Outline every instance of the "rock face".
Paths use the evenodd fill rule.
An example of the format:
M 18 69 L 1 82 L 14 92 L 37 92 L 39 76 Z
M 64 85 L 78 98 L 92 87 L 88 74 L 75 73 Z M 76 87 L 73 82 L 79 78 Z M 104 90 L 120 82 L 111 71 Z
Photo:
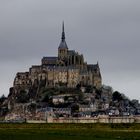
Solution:
M 63 87 L 74 88 L 78 86 L 92 86 L 98 88 L 100 88 L 102 84 L 102 80 L 100 70 L 98 63 L 96 64 L 87 64 L 84 60 L 84 56 L 73 50 L 69 50 L 65 40 L 64 24 L 63 23 L 63 28 L 61 41 L 59 46 L 58 49 L 58 56 L 56 57 L 44 57 L 43 56 L 41 65 L 36 65 L 31 67 L 28 72 L 18 72 L 14 80 L 13 88 L 12 92 L 16 95 L 22 93 L 20 92 L 32 93 L 34 97 L 42 87 L 48 87 L 52 88 L 59 87 Z

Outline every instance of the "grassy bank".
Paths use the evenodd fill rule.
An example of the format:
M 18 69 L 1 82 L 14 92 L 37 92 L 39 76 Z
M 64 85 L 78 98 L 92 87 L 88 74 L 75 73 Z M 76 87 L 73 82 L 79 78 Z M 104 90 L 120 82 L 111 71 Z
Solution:
M 139 140 L 140 138 L 140 124 L 0 124 L 0 140 L 39 140 L 37 139 L 44 140 L 60 140 L 58 139 L 64 140 L 66 139 L 69 140 L 113 140 L 117 139 L 122 140 Z

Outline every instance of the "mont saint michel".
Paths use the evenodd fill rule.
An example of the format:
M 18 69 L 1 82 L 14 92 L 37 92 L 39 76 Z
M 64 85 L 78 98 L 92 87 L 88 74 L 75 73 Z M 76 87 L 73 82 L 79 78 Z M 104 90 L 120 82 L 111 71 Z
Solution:
M 58 54 L 55 56 L 44 56 L 41 61 L 41 65 L 34 65 L 30 67 L 28 71 L 24 72 L 17 72 L 17 73 L 13 81 L 13 87 L 10 88 L 8 97 L 1 97 L 1 108 L 0 112 L 5 121 L 33 122 L 56 123 L 95 123 L 99 122 L 104 123 L 129 123 L 140 122 L 140 105 L 138 100 L 131 100 L 126 96 L 118 91 L 113 91 L 112 87 L 108 86 L 102 84 L 102 78 L 100 70 L 99 63 L 93 64 L 88 64 L 85 60 L 84 56 L 78 52 L 69 48 L 66 42 L 64 25 L 63 21 L 62 28 L 62 32 L 60 44 L 58 46 Z
M 139 63 L 140 57 L 140 0 L 0 0 L 0 140 L 140 140 L 140 93 L 139 89 L 140 79 L 140 67 Z

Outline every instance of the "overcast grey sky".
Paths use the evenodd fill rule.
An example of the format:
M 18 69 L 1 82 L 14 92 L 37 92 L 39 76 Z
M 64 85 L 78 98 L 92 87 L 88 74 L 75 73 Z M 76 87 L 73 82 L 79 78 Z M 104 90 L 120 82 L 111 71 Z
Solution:
M 140 0 L 0 0 L 0 94 L 8 95 L 9 88 L 12 84 L 16 73 L 20 71 L 27 71 L 31 65 L 40 64 L 43 56 L 57 55 L 57 49 L 60 42 L 62 21 L 65 20 L 66 39 L 69 49 L 74 49 L 83 54 L 88 63 L 95 63 L 99 60 L 103 81 L 104 84 L 112 86 L 114 90 L 117 90 L 125 94 L 132 99 L 133 98 L 140 99 L 140 93 L 139 89 L 140 79 L 140 29 Z

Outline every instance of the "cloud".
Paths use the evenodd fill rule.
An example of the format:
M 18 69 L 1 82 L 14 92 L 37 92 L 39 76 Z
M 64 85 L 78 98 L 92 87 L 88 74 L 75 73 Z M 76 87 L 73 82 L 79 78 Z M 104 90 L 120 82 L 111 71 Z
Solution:
M 27 71 L 32 64 L 40 64 L 40 61 L 43 56 L 57 55 L 57 48 L 60 42 L 61 28 L 61 24 L 63 20 L 65 21 L 66 39 L 68 45 L 70 49 L 74 49 L 84 54 L 85 60 L 89 63 L 95 63 L 99 61 L 103 77 L 104 84 L 110 84 L 115 88 L 125 93 L 132 98 L 138 95 L 138 83 L 140 83 L 140 78 L 138 77 L 140 69 L 139 63 L 140 55 L 139 56 L 140 48 L 140 42 L 139 38 L 140 34 L 140 1 L 136 0 L 119 0 L 115 1 L 109 0 L 63 0 L 23 0 L 16 0 L 10 1 L 6 0 L 0 2 L 0 18 L 1 22 L 0 27 L 0 63 L 1 67 L 0 72 L 0 94 L 2 93 L 8 94 L 9 86 L 11 86 L 16 72 L 21 71 Z

